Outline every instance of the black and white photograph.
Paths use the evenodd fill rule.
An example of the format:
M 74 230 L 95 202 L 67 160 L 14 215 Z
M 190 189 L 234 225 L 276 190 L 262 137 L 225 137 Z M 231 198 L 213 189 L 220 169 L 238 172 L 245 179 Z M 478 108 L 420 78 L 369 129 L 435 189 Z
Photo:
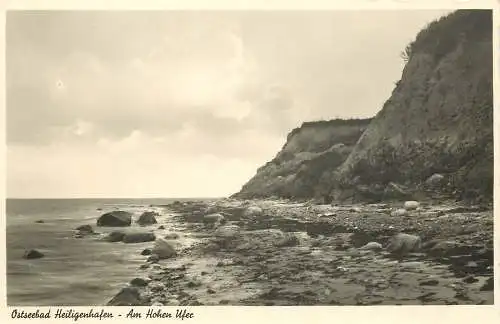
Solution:
M 463 9 L 337 10 L 7 10 L 6 15 L 6 81 L 6 286 L 8 306 L 257 306 L 494 305 L 494 187 L 493 94 L 494 64 L 493 9 Z

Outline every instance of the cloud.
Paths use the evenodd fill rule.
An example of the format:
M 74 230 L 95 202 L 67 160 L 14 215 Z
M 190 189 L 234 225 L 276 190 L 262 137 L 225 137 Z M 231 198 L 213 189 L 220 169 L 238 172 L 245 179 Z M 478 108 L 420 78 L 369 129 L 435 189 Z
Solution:
M 208 33 L 198 29 L 193 32 L 179 32 L 163 38 L 143 57 L 134 57 L 118 62 L 106 62 L 103 55 L 76 50 L 60 61 L 51 61 L 49 56 L 29 56 L 29 73 L 22 57 L 11 54 L 21 52 L 13 48 L 8 56 L 9 66 L 22 72 L 10 74 L 9 107 L 9 119 L 11 126 L 8 131 L 8 142 L 40 142 L 65 140 L 64 133 L 54 134 L 54 127 L 63 124 L 69 127 L 82 118 L 94 126 L 94 136 L 114 136 L 120 138 L 127 136 L 135 129 L 152 134 L 181 131 L 185 122 L 192 122 L 203 127 L 208 124 L 202 120 L 214 122 L 213 127 L 207 126 L 204 130 L 220 132 L 223 128 L 233 132 L 237 129 L 244 129 L 246 125 L 240 122 L 253 110 L 251 101 L 238 99 L 238 94 L 245 91 L 247 79 L 255 83 L 255 71 L 251 58 L 247 58 L 242 40 L 236 35 L 224 30 Z M 30 128 L 37 128 L 39 132 L 22 132 L 13 126 L 21 123 Z M 26 91 L 37 92 L 27 99 Z
M 52 144 L 44 147 L 34 146 L 16 146 L 7 148 L 7 196 L 12 197 L 172 197 L 205 197 L 224 196 L 239 190 L 244 182 L 255 174 L 255 166 L 261 162 L 258 156 L 270 156 L 280 147 L 281 141 L 272 141 L 256 132 L 249 132 L 242 137 L 225 139 L 215 151 L 205 148 L 202 135 L 196 129 L 186 130 L 173 138 L 152 138 L 137 130 L 127 137 L 119 140 L 100 139 L 97 145 L 89 143 L 81 143 L 77 146 L 70 144 Z M 196 148 L 196 154 L 190 148 Z M 227 152 L 234 153 L 228 156 Z
M 7 140 L 9 148 L 9 189 L 12 195 L 25 194 L 26 183 L 31 183 L 30 194 L 43 193 L 46 186 L 53 194 L 94 192 L 120 193 L 146 191 L 177 192 L 175 187 L 188 195 L 203 182 L 202 177 L 221 183 L 219 191 L 228 194 L 235 190 L 282 146 L 288 132 L 305 121 L 341 117 L 366 117 L 375 115 L 389 95 L 402 69 L 399 52 L 427 22 L 442 15 L 445 11 L 362 12 L 33 12 L 24 11 L 7 13 Z M 88 183 L 86 172 L 99 176 L 100 181 Z M 184 182 L 178 172 L 194 175 Z M 167 187 L 158 177 L 169 179 Z M 226 180 L 216 181 L 215 174 Z

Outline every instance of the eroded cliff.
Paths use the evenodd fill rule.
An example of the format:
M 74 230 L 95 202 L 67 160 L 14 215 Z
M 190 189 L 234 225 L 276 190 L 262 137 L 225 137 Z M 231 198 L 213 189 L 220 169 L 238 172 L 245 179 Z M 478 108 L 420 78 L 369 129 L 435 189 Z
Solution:
M 407 198 L 418 195 L 444 195 L 462 200 L 492 199 L 493 187 L 493 119 L 492 16 L 490 10 L 459 10 L 428 25 L 405 50 L 402 54 L 407 63 L 393 93 L 373 120 L 364 120 L 355 126 L 325 126 L 324 122 L 304 124 L 301 128 L 292 132 L 282 150 L 275 159 L 259 169 L 255 177 L 248 182 L 237 195 L 241 197 L 271 196 L 294 197 L 298 198 L 328 196 L 338 200 L 380 200 L 386 198 Z M 433 174 L 438 181 L 428 181 Z
M 291 198 L 307 198 L 312 196 L 319 186 L 319 182 L 325 172 L 332 171 L 343 163 L 372 119 L 359 119 L 345 120 L 338 119 L 334 120 L 304 123 L 301 127 L 294 129 L 287 137 L 287 141 L 280 152 L 270 162 L 258 169 L 256 174 L 242 189 L 235 197 L 246 198 L 260 198 L 273 196 Z

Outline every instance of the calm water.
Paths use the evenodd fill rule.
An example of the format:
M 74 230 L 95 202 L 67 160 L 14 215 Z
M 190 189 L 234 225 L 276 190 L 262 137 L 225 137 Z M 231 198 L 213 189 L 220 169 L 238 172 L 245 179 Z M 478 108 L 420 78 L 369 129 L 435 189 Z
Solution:
M 74 230 L 77 226 L 85 224 L 95 225 L 98 217 L 104 212 L 117 209 L 131 211 L 137 216 L 145 210 L 153 210 L 150 205 L 169 203 L 175 199 L 7 199 L 7 301 L 8 305 L 54 306 L 59 305 L 103 305 L 125 284 L 133 278 L 145 258 L 139 254 L 144 248 L 152 246 L 151 242 L 135 244 L 113 243 L 100 241 L 96 238 L 87 238 L 79 239 L 73 238 Z M 25 250 L 34 248 L 46 254 L 44 258 L 32 260 L 22 259 Z M 96 228 L 99 232 L 104 233 L 114 230 L 114 228 Z M 168 217 L 162 216 L 160 223 L 168 224 Z M 42 219 L 45 223 L 35 223 Z

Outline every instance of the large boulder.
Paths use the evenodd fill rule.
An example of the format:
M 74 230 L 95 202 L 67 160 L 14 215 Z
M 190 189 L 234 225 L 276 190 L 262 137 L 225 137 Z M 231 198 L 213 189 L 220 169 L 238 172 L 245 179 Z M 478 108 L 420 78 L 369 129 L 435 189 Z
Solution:
M 159 259 L 165 259 L 170 258 L 176 256 L 177 253 L 175 249 L 172 244 L 170 244 L 167 240 L 160 238 L 159 237 L 156 241 L 154 246 L 152 250 L 152 255 L 156 255 Z
M 391 238 L 388 245 L 387 245 L 386 249 L 393 254 L 402 255 L 413 252 L 419 251 L 421 248 L 421 243 L 422 245 L 421 239 L 419 236 L 403 233 L 398 233 Z
M 146 279 L 137 277 L 138 278 L 135 278 L 130 281 L 130 285 L 132 286 L 139 287 L 143 287 L 147 286 L 150 281 L 151 281 L 150 279 Z
M 135 287 L 125 287 L 115 296 L 107 303 L 107 306 L 140 306 L 144 303 L 142 303 L 140 294 L 139 290 Z
M 122 241 L 125 243 L 137 243 L 154 241 L 156 238 L 155 234 L 152 232 L 134 232 L 130 233 L 126 233 L 123 237 Z
M 137 221 L 138 224 L 141 225 L 148 225 L 157 224 L 156 216 L 160 216 L 159 215 L 157 212 L 149 211 L 145 211 L 147 212 L 142 213 Z
M 130 226 L 132 221 L 132 214 L 128 212 L 119 210 L 115 210 L 117 211 L 113 211 L 106 213 L 99 217 L 97 221 L 97 226 L 122 227 L 125 226 Z
M 26 251 L 23 256 L 24 259 L 38 259 L 44 257 L 44 254 L 41 252 L 37 250 L 33 249 Z

